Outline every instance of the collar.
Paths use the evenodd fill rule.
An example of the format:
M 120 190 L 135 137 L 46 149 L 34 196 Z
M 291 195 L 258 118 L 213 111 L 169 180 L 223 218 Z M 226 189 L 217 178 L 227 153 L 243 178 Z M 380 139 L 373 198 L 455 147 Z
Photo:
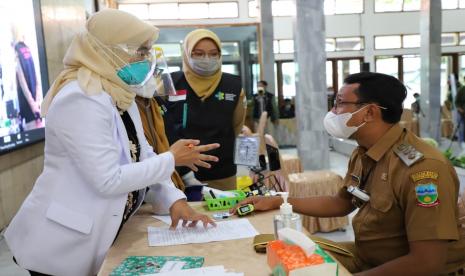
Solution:
M 366 153 L 369 157 L 377 162 L 381 159 L 384 155 L 394 144 L 399 138 L 402 134 L 403 130 L 404 129 L 399 126 L 399 124 L 395 124 L 370 148 L 368 149 Z

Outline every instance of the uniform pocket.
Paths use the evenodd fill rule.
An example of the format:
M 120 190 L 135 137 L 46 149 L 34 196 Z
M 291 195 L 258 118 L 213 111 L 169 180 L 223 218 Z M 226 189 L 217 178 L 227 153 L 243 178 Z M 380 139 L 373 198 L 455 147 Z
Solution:
M 385 213 L 390 210 L 393 204 L 393 199 L 392 201 L 391 195 L 383 194 L 385 195 L 381 195 L 371 196 L 370 199 L 370 204 L 372 208 L 380 212 Z
M 93 224 L 93 219 L 87 215 L 77 212 L 66 207 L 56 202 L 52 202 L 47 210 L 46 215 L 47 218 L 61 225 L 79 232 L 85 234 L 90 234 Z

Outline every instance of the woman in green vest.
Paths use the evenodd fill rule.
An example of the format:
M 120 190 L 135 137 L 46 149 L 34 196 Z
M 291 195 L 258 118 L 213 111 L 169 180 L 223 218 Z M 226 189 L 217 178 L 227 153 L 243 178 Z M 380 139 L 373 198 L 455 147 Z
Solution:
M 198 168 L 194 172 L 197 179 L 204 183 L 208 183 L 210 187 L 227 190 L 236 188 L 236 167 L 233 156 L 235 138 L 240 132 L 244 122 L 246 110 L 246 98 L 239 76 L 221 72 L 221 42 L 216 34 L 206 29 L 198 29 L 191 32 L 185 37 L 183 47 L 183 64 L 182 71 L 172 73 L 173 82 L 177 92 L 177 96 L 171 96 L 163 104 L 166 109 L 164 113 L 165 127 L 167 135 L 171 144 L 178 140 L 187 137 L 199 139 L 202 144 L 215 143 L 220 143 L 221 147 L 208 153 L 219 157 L 219 162 L 213 163 L 211 169 Z M 182 176 L 190 171 L 185 168 L 177 168 Z

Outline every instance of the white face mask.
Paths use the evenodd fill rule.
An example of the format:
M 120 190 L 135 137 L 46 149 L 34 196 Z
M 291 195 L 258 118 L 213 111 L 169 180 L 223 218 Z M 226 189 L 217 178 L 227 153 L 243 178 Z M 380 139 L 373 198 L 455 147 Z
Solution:
M 361 127 L 367 123 L 365 122 L 358 126 L 347 126 L 347 122 L 351 119 L 353 115 L 363 109 L 369 105 L 367 105 L 352 113 L 336 114 L 330 111 L 326 115 L 323 121 L 324 127 L 329 134 L 334 137 L 339 138 L 347 139 L 353 134 Z
M 217 72 L 220 68 L 221 67 L 221 63 L 219 58 L 212 58 L 208 57 L 200 58 L 192 58 L 192 57 L 188 59 L 189 63 L 189 64 L 193 71 L 199 75 L 204 76 L 210 76 Z
M 144 98 L 153 98 L 156 92 L 157 85 L 155 79 L 152 75 L 144 85 L 129 85 L 131 91 L 135 93 L 137 95 Z

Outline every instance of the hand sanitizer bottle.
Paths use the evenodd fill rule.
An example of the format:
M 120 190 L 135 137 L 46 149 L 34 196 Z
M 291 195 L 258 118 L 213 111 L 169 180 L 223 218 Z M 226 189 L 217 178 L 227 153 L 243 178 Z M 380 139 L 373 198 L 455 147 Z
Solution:
M 293 213 L 292 205 L 287 202 L 288 192 L 280 192 L 276 194 L 280 194 L 282 196 L 284 201 L 280 208 L 280 214 L 274 216 L 274 228 L 275 238 L 280 239 L 279 234 L 278 236 L 278 231 L 283 228 L 290 228 L 298 231 L 302 231 L 302 223 L 300 214 Z

